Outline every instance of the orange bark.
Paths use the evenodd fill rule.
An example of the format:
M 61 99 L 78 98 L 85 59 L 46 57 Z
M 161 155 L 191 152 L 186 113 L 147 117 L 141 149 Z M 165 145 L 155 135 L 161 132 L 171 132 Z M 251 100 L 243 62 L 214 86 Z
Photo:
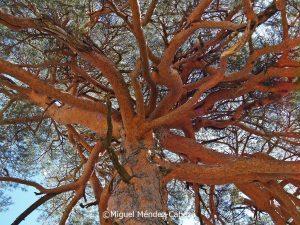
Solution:
M 31 18 L 12 15 L 0 9 L 0 23 L 15 32 L 33 31 L 57 41 L 59 52 L 71 61 L 60 63 L 61 55 L 54 60 L 37 65 L 17 64 L 6 58 L 0 59 L 1 91 L 13 101 L 17 98 L 31 102 L 45 110 L 42 116 L 6 119 L 4 115 L 10 103 L 0 113 L 0 125 L 35 122 L 47 117 L 67 127 L 67 135 L 83 165 L 83 169 L 75 181 L 53 188 L 47 188 L 35 182 L 7 176 L 0 177 L 0 181 L 11 182 L 33 186 L 45 195 L 74 191 L 74 196 L 66 206 L 59 225 L 64 225 L 72 211 L 90 184 L 98 207 L 101 224 L 113 224 L 118 221 L 124 224 L 164 224 L 164 219 L 156 217 L 111 218 L 104 219 L 104 210 L 126 213 L 142 211 L 163 212 L 167 207 L 165 185 L 172 179 L 193 183 L 195 195 L 195 212 L 202 223 L 215 224 L 220 219 L 215 203 L 215 185 L 233 184 L 251 199 L 244 199 L 245 204 L 268 213 L 276 224 L 285 225 L 289 219 L 295 224 L 300 224 L 297 193 L 287 193 L 284 188 L 288 183 L 298 187 L 300 180 L 300 164 L 296 154 L 288 156 L 296 160 L 287 161 L 276 159 L 264 154 L 245 154 L 246 142 L 240 154 L 238 139 L 232 154 L 225 154 L 205 146 L 196 141 L 197 132 L 202 129 L 224 130 L 234 128 L 249 135 L 244 141 L 248 141 L 252 135 L 262 138 L 274 149 L 273 139 L 298 147 L 300 137 L 292 115 L 287 122 L 289 126 L 279 131 L 269 131 L 263 125 L 269 121 L 264 117 L 260 123 L 244 119 L 250 116 L 253 109 L 263 109 L 273 104 L 284 101 L 299 88 L 300 65 L 295 56 L 300 43 L 300 37 L 293 37 L 286 0 L 276 1 L 256 15 L 252 0 L 243 0 L 241 4 L 231 11 L 219 11 L 220 1 L 202 0 L 192 9 L 188 8 L 176 31 L 172 31 L 161 19 L 161 15 L 154 15 L 160 2 L 156 0 L 150 1 L 144 14 L 138 0 L 131 0 L 123 5 L 109 1 L 102 5 L 100 10 L 90 10 L 84 32 L 71 33 L 68 19 L 59 22 L 39 15 Z M 116 26 L 134 34 L 139 54 L 132 67 L 125 72 L 119 68 L 124 56 L 112 47 L 119 57 L 118 63 L 106 56 L 100 47 L 95 44 L 89 36 L 98 23 L 107 23 L 100 19 L 110 13 L 124 21 Z M 280 10 L 282 33 L 281 43 L 258 48 L 252 42 L 252 33 L 269 19 Z M 146 30 L 149 25 L 162 25 L 162 38 L 166 48 L 152 48 L 147 42 Z M 208 218 L 200 210 L 205 207 L 199 191 L 200 185 L 210 185 Z M 167 157 L 160 155 L 156 146 L 169 150 L 180 156 L 181 163 L 175 163 Z M 239 69 L 234 68 L 235 56 L 249 48 L 249 52 Z M 109 153 L 105 171 L 96 164 Z M 274 56 L 275 62 L 264 65 L 262 56 Z M 103 84 L 90 70 L 95 71 L 106 79 L 109 84 Z M 44 78 L 39 71 L 45 68 L 49 69 L 51 78 Z M 104 188 L 98 178 L 102 171 L 104 180 L 111 178 Z M 57 74 L 60 67 L 67 69 L 61 80 Z M 214 138 L 211 142 L 216 144 L 228 136 Z M 121 171 L 126 172 L 130 179 L 125 183 Z M 88 129 L 94 133 L 87 138 L 83 132 Z M 208 40 L 203 33 L 204 28 L 208 35 L 216 34 Z M 217 19 L 213 19 L 215 9 L 220 14 Z M 174 129 L 178 132 L 182 132 L 183 136 L 173 134 Z M 161 58 L 156 56 L 156 52 L 162 52 Z M 28 6 L 34 15 L 34 7 Z M 80 129 L 76 130 L 73 125 L 79 125 Z M 124 156 L 123 162 L 117 161 Z

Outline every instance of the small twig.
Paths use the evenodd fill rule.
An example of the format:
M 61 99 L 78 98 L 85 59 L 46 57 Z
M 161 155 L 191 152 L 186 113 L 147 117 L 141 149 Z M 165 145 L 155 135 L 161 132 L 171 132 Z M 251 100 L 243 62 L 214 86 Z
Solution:
M 78 205 L 82 208 L 88 208 L 95 205 L 98 205 L 99 201 L 93 201 L 95 202 L 91 202 L 86 204 L 81 203 Z

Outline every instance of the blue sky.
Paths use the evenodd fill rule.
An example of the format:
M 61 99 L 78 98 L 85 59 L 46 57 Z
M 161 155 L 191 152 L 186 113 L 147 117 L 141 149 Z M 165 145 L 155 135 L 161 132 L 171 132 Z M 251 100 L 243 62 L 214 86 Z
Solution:
M 27 208 L 39 198 L 39 196 L 34 195 L 34 191 L 36 191 L 36 189 L 32 188 L 27 188 L 27 191 L 23 191 L 19 189 L 16 189 L 5 193 L 12 198 L 12 200 L 13 204 L 11 205 L 7 211 L 1 212 L 0 213 L 0 224 L 3 225 L 9 225 Z M 37 211 L 32 212 L 26 219 L 19 224 L 21 225 L 40 225 L 37 221 L 37 219 L 39 215 L 39 211 L 35 210 Z
M 8 210 L 4 212 L 0 212 L 0 224 L 3 225 L 9 225 L 26 209 L 40 197 L 33 194 L 36 189 L 28 187 L 30 188 L 26 188 L 27 191 L 23 191 L 19 189 L 11 190 L 13 191 L 6 192 L 6 194 L 12 198 L 13 203 L 9 208 Z M 36 221 L 39 216 L 39 212 L 40 211 L 36 210 L 30 214 L 25 220 L 20 223 L 20 225 L 40 225 L 40 223 Z M 181 217 L 180 221 L 180 225 L 199 225 L 199 223 L 192 214 L 187 216 L 185 216 Z

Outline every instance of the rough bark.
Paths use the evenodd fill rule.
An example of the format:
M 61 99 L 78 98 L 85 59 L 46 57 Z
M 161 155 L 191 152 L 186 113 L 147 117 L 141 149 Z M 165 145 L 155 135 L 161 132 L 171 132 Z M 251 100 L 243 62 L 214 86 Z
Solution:
M 108 201 L 108 211 L 112 214 L 113 212 L 120 213 L 124 213 L 125 218 L 121 219 L 119 215 L 118 218 L 113 218 L 113 220 L 119 224 L 133 225 L 146 224 L 152 225 L 165 224 L 164 219 L 160 217 L 151 216 L 147 216 L 147 213 L 163 212 L 165 203 L 164 202 L 163 193 L 160 179 L 162 174 L 158 166 L 147 156 L 148 152 L 148 149 L 144 147 L 139 147 L 130 153 L 127 159 L 126 167 L 131 169 L 132 179 L 130 180 L 130 184 L 126 184 L 117 177 L 115 178 L 110 197 Z
M 238 212 L 244 207 L 255 215 L 253 219 L 260 217 L 261 212 L 267 212 L 276 224 L 299 224 L 300 163 L 297 149 L 300 145 L 298 115 L 293 112 L 300 108 L 291 104 L 292 95 L 299 89 L 300 64 L 298 58 L 300 39 L 296 32 L 300 16 L 293 16 L 293 1 L 277 0 L 268 5 L 248 0 L 241 1 L 232 8 L 226 1 L 197 0 L 191 4 L 184 1 L 169 1 L 166 8 L 162 1 L 155 0 L 147 1 L 129 0 L 119 5 L 123 1 L 89 1 L 89 8 L 81 11 L 91 20 L 85 24 L 78 23 L 78 30 L 73 27 L 79 16 L 58 8 L 39 10 L 39 5 L 15 2 L 0 10 L 0 24 L 6 27 L 0 35 L 2 42 L 0 64 L 0 95 L 4 94 L 10 101 L 4 106 L 0 103 L 0 126 L 26 124 L 35 134 L 45 118 L 50 118 L 59 139 L 68 138 L 80 162 L 78 172 L 55 178 L 59 181 L 56 188 L 47 188 L 35 182 L 10 176 L 6 168 L 0 181 L 17 183 L 34 187 L 44 196 L 21 214 L 13 224 L 18 224 L 37 207 L 45 202 L 52 196 L 73 192 L 69 202 L 64 202 L 64 210 L 59 225 L 70 223 L 69 216 L 83 197 L 85 201 L 91 187 L 94 195 L 86 207 L 98 204 L 101 225 L 116 224 L 166 224 L 167 201 L 164 185 L 171 180 L 186 182 L 187 188 L 192 187 L 195 195 L 195 213 L 202 224 L 219 224 L 238 223 L 235 218 L 223 221 L 228 215 L 221 208 L 227 204 L 219 204 L 226 195 L 218 197 L 216 186 L 233 183 L 239 191 L 238 207 L 231 207 L 232 212 Z M 18 117 L 6 118 L 10 113 L 9 109 L 17 101 L 30 102 L 44 110 L 33 115 L 13 115 Z M 152 153 L 154 135 L 158 146 L 179 155 L 181 162 L 174 162 L 167 156 Z M 20 49 L 24 47 L 43 53 L 43 62 L 30 55 L 24 56 Z M 257 29 L 259 25 L 274 28 L 274 43 Z M 124 159 L 121 163 L 118 157 L 122 148 L 126 149 Z M 288 183 L 298 188 L 292 193 L 287 191 Z M 56 145 L 50 150 L 65 157 L 64 152 L 58 152 Z M 204 186 L 210 186 L 209 194 L 199 190 Z M 115 14 L 110 22 L 101 16 Z M 136 42 L 139 57 L 131 50 Z M 285 108 L 283 112 L 288 115 L 279 115 L 282 103 Z M 253 141 L 265 143 L 256 147 Z M 161 46 L 159 36 L 166 46 Z M 108 181 L 102 188 L 102 180 Z M 135 42 L 130 41 L 130 32 Z

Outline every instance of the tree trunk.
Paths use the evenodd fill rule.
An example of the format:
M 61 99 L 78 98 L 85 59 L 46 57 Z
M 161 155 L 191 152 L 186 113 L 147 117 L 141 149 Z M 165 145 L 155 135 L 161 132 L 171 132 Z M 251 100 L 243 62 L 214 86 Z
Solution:
M 137 225 L 157 225 L 166 224 L 165 219 L 162 214 L 156 214 L 164 212 L 164 207 L 163 188 L 160 183 L 161 173 L 158 166 L 150 159 L 147 148 L 143 146 L 144 147 L 135 148 L 135 150 L 130 152 L 127 157 L 126 168 L 132 176 L 129 185 L 117 178 L 115 178 L 108 203 L 108 210 L 112 219 L 116 224 Z

